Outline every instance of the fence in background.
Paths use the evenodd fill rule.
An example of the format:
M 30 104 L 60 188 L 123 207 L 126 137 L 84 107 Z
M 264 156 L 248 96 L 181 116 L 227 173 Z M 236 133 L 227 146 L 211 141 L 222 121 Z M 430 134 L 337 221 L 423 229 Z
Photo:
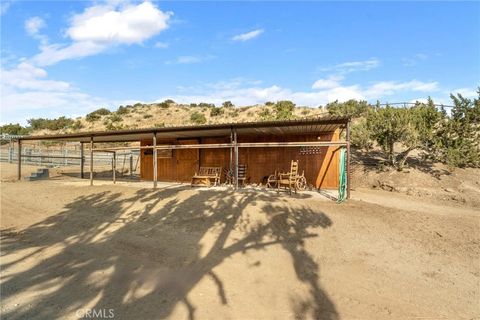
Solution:
M 31 147 L 27 146 L 22 146 L 22 164 L 46 167 L 80 166 L 80 158 L 81 156 L 80 149 L 76 147 L 72 148 L 43 148 L 36 146 Z M 116 167 L 119 172 L 130 172 L 130 166 L 133 170 L 132 173 L 136 172 L 139 168 L 139 151 L 129 151 L 117 152 L 116 157 Z M 7 144 L 0 147 L 0 162 L 17 163 L 18 155 L 18 150 L 15 144 Z M 108 165 L 112 166 L 113 157 L 113 153 L 99 152 L 94 152 L 93 158 L 94 166 Z M 90 165 L 90 157 L 89 150 L 85 148 L 84 159 L 85 170 L 87 171 Z

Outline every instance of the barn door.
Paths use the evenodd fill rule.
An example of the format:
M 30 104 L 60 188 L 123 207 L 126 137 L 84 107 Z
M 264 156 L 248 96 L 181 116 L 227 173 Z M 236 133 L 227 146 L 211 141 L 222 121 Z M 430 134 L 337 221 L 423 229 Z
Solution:
M 194 174 L 199 168 L 199 149 L 181 149 L 175 150 L 176 156 L 176 171 L 177 181 L 185 182 L 189 182 Z M 197 144 L 200 142 L 196 139 L 191 139 L 187 140 L 179 140 L 178 143 L 183 145 L 188 144 Z

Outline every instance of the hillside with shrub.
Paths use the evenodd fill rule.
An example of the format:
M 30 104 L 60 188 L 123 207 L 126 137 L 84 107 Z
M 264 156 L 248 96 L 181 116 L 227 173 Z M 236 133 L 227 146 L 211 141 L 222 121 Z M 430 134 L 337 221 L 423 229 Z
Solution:
M 263 120 L 284 120 L 318 116 L 327 112 L 322 108 L 313 108 L 296 106 L 293 102 L 289 101 L 268 102 L 263 105 L 243 106 L 235 106 L 231 101 L 226 101 L 220 106 L 208 103 L 177 104 L 172 100 L 166 100 L 160 103 L 143 104 L 139 103 L 132 105 L 119 106 L 116 110 L 110 110 L 102 107 L 85 115 L 74 119 L 63 116 L 55 119 L 36 118 L 27 120 L 28 125 L 24 127 L 18 124 L 9 124 L 1 127 L 1 133 L 22 135 L 29 134 L 33 135 L 98 131 L 108 131 L 143 128 L 171 126 L 196 125 L 237 122 L 247 122 Z
M 176 103 L 172 100 L 166 100 L 160 103 L 144 104 L 139 103 L 132 105 L 120 106 L 115 110 L 100 108 L 82 117 L 73 119 L 63 116 L 56 119 L 28 119 L 28 126 L 24 127 L 18 124 L 9 124 L 1 127 L 1 133 L 20 135 L 33 134 L 46 134 L 128 129 L 221 123 L 295 119 L 316 117 L 328 114 L 352 117 L 351 142 L 356 155 L 359 159 L 363 157 L 372 160 L 376 154 L 379 165 L 396 169 L 400 171 L 411 161 L 417 161 L 446 164 L 450 167 L 480 167 L 480 90 L 478 98 L 468 99 L 460 95 L 451 95 L 452 106 L 447 108 L 437 105 L 429 98 L 426 103 L 418 102 L 410 106 L 374 105 L 361 101 L 351 100 L 341 103 L 337 101 L 315 108 L 297 106 L 290 101 L 267 102 L 263 105 L 246 106 L 240 107 L 227 100 L 220 106 L 208 103 L 203 103 L 186 105 Z

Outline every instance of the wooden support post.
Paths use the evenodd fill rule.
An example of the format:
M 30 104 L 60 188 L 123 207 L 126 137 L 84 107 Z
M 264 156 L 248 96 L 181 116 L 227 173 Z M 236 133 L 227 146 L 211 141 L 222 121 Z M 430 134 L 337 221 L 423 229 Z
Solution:
M 17 158 L 18 164 L 18 180 L 21 180 L 21 141 L 19 138 L 18 143 L 18 156 L 17 154 L 18 160 Z
M 93 145 L 94 147 L 93 139 L 93 135 L 90 139 L 90 185 L 93 186 Z
M 234 130 L 234 156 L 235 160 L 234 171 L 235 189 L 238 189 L 238 155 L 239 151 L 238 147 L 237 134 L 236 130 Z
M 82 142 L 80 142 L 80 173 L 81 179 L 84 179 L 84 166 L 85 162 L 84 153 L 84 143 Z
M 347 188 L 347 199 L 350 199 L 351 179 L 350 168 L 350 163 L 351 159 L 350 155 L 351 151 L 350 146 L 350 121 L 348 121 L 346 130 L 347 150 L 347 161 L 346 168 Z
M 116 153 L 115 151 L 113 152 L 112 167 L 113 182 L 115 185 L 116 181 Z
M 130 177 L 133 177 L 133 156 L 134 155 L 130 154 L 129 161 L 129 169 Z
M 233 170 L 233 147 L 228 148 L 230 149 L 229 168 L 231 173 Z M 231 129 L 230 139 L 230 143 L 234 144 L 233 143 L 233 129 Z
M 153 176 L 153 184 L 154 188 L 157 188 L 157 159 L 156 138 L 156 132 L 154 132 L 153 137 Z

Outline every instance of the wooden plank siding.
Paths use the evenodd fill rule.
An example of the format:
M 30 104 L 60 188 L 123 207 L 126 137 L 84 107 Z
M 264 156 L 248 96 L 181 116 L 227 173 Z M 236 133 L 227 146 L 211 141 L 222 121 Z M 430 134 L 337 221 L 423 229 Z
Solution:
M 291 160 L 299 160 L 299 166 L 300 172 L 304 171 L 309 185 L 313 185 L 319 188 L 337 188 L 339 169 L 338 165 L 339 157 L 339 147 L 334 146 L 330 147 L 321 147 L 318 154 L 301 154 L 301 147 L 269 147 L 239 148 L 239 163 L 247 165 L 247 175 L 250 183 L 261 183 L 267 176 L 275 171 L 289 171 Z M 230 160 L 230 148 L 217 149 L 172 150 L 171 158 L 158 158 L 158 181 L 167 181 L 189 182 L 195 171 L 201 166 L 220 166 L 228 169 Z M 283 137 L 273 136 L 238 136 L 238 142 L 283 142 L 306 141 L 339 141 L 339 131 L 312 135 L 299 135 Z M 230 142 L 229 137 L 223 138 L 205 138 L 182 140 L 166 140 L 158 139 L 157 144 L 165 144 L 226 143 Z M 140 173 L 142 180 L 153 180 L 152 154 L 146 154 L 148 150 L 142 150 L 141 154 Z M 151 145 L 152 140 L 145 140 L 140 142 L 142 146 Z

